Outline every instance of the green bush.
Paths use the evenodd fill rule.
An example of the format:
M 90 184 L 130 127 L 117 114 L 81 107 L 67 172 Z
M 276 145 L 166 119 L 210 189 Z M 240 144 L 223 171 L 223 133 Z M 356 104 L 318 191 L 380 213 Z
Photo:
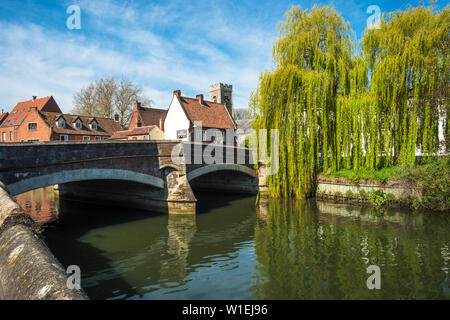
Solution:
M 369 200 L 376 206 L 382 206 L 386 203 L 387 199 L 386 198 L 386 194 L 381 190 L 372 190 L 369 196 Z
M 409 179 L 416 181 L 416 187 L 422 195 L 422 200 L 416 200 L 414 204 L 417 207 L 439 211 L 446 211 L 450 210 L 450 175 L 449 171 L 450 163 L 450 158 L 434 158 L 423 161 L 423 165 L 415 167 L 408 175 Z
M 352 191 L 351 190 L 347 190 L 345 195 L 347 199 L 353 199 L 354 197 L 354 195 Z

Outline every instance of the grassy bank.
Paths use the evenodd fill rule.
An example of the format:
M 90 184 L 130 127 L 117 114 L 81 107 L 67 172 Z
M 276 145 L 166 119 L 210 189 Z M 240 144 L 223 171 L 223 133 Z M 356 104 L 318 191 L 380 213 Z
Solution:
M 415 208 L 420 208 L 438 211 L 450 211 L 450 158 L 434 158 L 432 159 L 424 160 L 419 164 L 412 168 L 398 167 L 385 168 L 378 170 L 369 170 L 365 169 L 357 170 L 351 170 L 345 169 L 330 173 L 322 173 L 321 176 L 328 178 L 344 179 L 348 182 L 356 185 L 362 182 L 373 181 L 383 185 L 395 181 L 405 180 L 422 194 L 422 199 L 411 199 L 411 205 Z

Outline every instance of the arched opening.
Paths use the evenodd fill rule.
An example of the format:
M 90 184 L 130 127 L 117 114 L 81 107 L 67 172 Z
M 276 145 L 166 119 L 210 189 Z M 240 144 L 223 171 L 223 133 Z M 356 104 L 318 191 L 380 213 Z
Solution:
M 235 193 L 241 193 L 256 194 L 258 191 L 258 176 L 254 170 L 246 166 L 233 164 L 211 164 L 194 170 L 188 173 L 187 177 L 193 191 L 209 191 Z
M 65 170 L 46 175 L 41 175 L 23 179 L 17 182 L 9 184 L 6 186 L 10 194 L 13 196 L 29 191 L 53 185 L 95 180 L 104 180 L 127 181 L 134 182 L 158 188 L 164 188 L 164 182 L 161 178 L 128 170 L 112 169 L 99 169 L 94 169 Z

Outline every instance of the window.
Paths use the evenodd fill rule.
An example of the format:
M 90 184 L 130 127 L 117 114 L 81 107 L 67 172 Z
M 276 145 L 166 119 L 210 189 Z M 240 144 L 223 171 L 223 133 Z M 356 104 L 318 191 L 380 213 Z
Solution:
M 28 123 L 28 129 L 29 131 L 33 131 L 37 130 L 37 123 Z
M 60 117 L 57 121 L 57 127 L 59 128 L 63 128 L 67 127 L 65 125 L 65 121 L 64 119 Z
M 16 114 L 17 112 L 17 110 L 16 110 L 11 114 Z
M 23 117 L 18 124 L 19 125 L 21 125 L 24 120 L 24 117 Z
M 78 129 L 82 129 L 82 122 L 79 120 L 78 119 L 75 123 L 75 127 Z
M 6 132 L 3 132 L 2 135 L 2 142 L 6 142 Z
M 9 124 L 12 125 L 15 123 L 16 119 L 13 119 L 11 123 Z
M 83 141 L 89 141 L 90 139 L 90 137 L 88 136 L 83 136 Z
M 137 140 L 137 137 L 133 137 L 132 140 Z
M 41 140 L 37 139 L 28 139 L 27 142 L 38 142 Z M 22 141 L 23 143 L 23 140 Z
M 104 137 L 103 140 L 108 140 L 108 137 Z
M 99 136 L 95 136 L 95 140 L 100 140 L 103 139 Z
M 21 111 L 21 113 L 23 113 L 25 109 L 24 107 Z
M 195 141 L 201 142 L 202 140 L 203 134 L 203 130 L 199 130 L 197 129 L 193 132 L 195 132 Z
M 69 139 L 68 135 L 60 135 L 60 141 L 68 141 Z
M 177 139 L 185 139 L 187 136 L 187 130 L 177 130 L 176 133 Z
M 91 129 L 93 130 L 97 130 L 98 128 L 97 122 L 95 121 L 93 121 L 90 125 Z
M 13 141 L 13 133 L 14 132 L 10 131 L 10 141 Z

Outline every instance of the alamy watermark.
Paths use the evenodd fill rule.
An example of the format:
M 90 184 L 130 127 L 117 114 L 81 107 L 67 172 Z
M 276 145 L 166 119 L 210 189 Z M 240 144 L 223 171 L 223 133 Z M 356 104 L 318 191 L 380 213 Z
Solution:
M 77 5 L 71 5 L 67 8 L 66 13 L 71 15 L 66 19 L 66 25 L 69 30 L 77 29 L 81 29 L 81 10 L 79 6 Z
M 381 289 L 381 271 L 379 266 L 375 265 L 370 265 L 369 267 L 368 265 L 366 272 L 369 274 L 371 274 L 368 278 L 366 282 L 367 288 L 370 290 L 377 289 Z
M 209 129 L 203 130 L 201 122 L 194 122 L 194 128 L 192 134 L 193 140 L 184 142 L 193 142 L 184 146 L 183 142 L 179 144 L 172 150 L 171 157 L 174 164 L 181 164 L 183 160 L 188 164 L 232 164 L 243 165 L 256 164 L 256 161 L 265 165 L 267 175 L 273 175 L 277 173 L 279 169 L 279 129 L 263 129 L 257 130 L 251 129 L 247 136 L 249 149 L 236 146 L 237 138 L 244 132 L 241 130 L 229 130 Z
M 71 290 L 75 289 L 80 290 L 81 288 L 81 270 L 79 266 L 77 265 L 71 265 L 67 268 L 66 272 L 68 276 L 66 284 L 67 284 L 67 288 Z
M 367 14 L 371 14 L 367 19 L 367 28 L 370 29 L 378 29 L 380 28 L 381 20 L 381 11 L 379 6 L 375 5 L 371 5 L 367 8 L 366 12 Z

